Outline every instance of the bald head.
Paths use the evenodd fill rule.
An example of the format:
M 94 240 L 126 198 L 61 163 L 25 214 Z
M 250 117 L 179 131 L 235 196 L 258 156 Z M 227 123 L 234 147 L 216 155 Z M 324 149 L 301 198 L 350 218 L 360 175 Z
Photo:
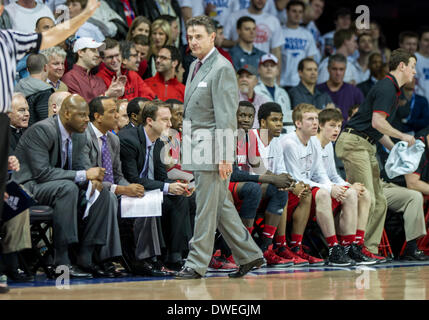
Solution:
M 48 101 L 48 116 L 51 117 L 51 116 L 59 113 L 62 104 L 65 99 L 66 98 L 72 94 L 66 91 L 58 91 L 60 92 L 56 92 L 51 95 Z
M 89 119 L 89 108 L 88 104 L 85 99 L 80 96 L 76 94 L 72 94 L 65 98 L 61 106 L 59 113 L 61 121 L 64 126 L 69 133 L 73 133 L 74 132 L 79 133 L 83 133 L 88 125 Z

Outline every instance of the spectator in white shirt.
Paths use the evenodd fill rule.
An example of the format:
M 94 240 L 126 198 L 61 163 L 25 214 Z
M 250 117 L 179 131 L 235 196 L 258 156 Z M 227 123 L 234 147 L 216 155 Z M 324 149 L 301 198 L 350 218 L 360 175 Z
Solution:
M 205 14 L 218 21 L 221 25 L 225 26 L 232 12 L 232 5 L 234 0 L 204 0 L 206 6 L 205 7 Z
M 236 11 L 245 9 L 249 8 L 251 0 L 232 0 L 231 3 L 231 12 L 236 12 Z M 276 3 L 274 3 L 278 0 L 267 0 L 264 8 L 263 11 L 274 16 L 277 16 L 280 20 L 280 16 L 279 12 L 276 7 Z
M 269 266 L 286 266 L 287 263 L 299 261 L 304 262 L 309 261 L 306 258 L 296 255 L 288 250 L 285 239 L 286 226 L 279 227 L 283 216 L 285 218 L 283 222 L 286 223 L 286 206 L 288 197 L 287 189 L 279 187 L 270 184 L 263 187 L 264 198 L 270 195 L 270 202 L 264 214 L 265 220 L 260 243 L 260 247 Z M 257 174 L 272 174 L 289 178 L 289 186 L 292 181 L 286 171 L 283 157 L 282 148 L 279 142 L 279 138 L 282 128 L 282 116 L 281 107 L 276 103 L 270 102 L 262 105 L 258 113 L 258 120 L 261 130 L 253 129 L 249 135 L 256 137 L 257 150 L 259 151 L 261 162 L 258 168 L 252 167 L 251 171 Z M 295 219 L 301 221 L 301 227 L 305 228 L 311 201 L 310 191 L 303 183 L 299 183 L 292 187 L 291 193 L 303 198 L 301 206 L 306 208 L 306 210 L 300 210 L 298 213 L 304 216 Z M 269 249 L 276 234 L 276 243 L 281 238 L 280 242 L 285 242 L 278 246 L 278 250 L 274 251 Z M 249 143 L 255 143 L 255 139 L 250 139 Z M 298 260 L 300 258 L 308 261 Z M 279 247 L 283 247 L 281 251 Z
M 12 25 L 12 29 L 22 32 L 27 33 L 33 33 L 34 31 L 37 20 L 42 17 L 50 17 L 54 22 L 55 18 L 51 10 L 45 5 L 41 3 L 37 2 L 33 0 L 19 0 L 15 2 L 12 2 L 5 7 L 5 9 L 9 15 Z
M 313 201 L 314 205 L 310 214 L 310 220 L 315 216 L 328 245 L 329 249 L 329 255 L 327 259 L 327 264 L 333 266 L 350 266 L 354 264 L 354 260 L 349 257 L 337 239 L 334 218 L 335 213 L 338 213 L 340 206 L 342 210 L 340 221 L 355 221 L 357 216 L 357 196 L 355 190 L 338 185 L 331 182 L 325 170 L 318 141 L 316 136 L 318 129 L 318 114 L 319 110 L 313 105 L 303 103 L 294 108 L 292 116 L 296 131 L 288 134 L 280 138 L 283 150 L 283 153 L 286 169 L 292 176 L 295 180 L 304 182 L 312 187 Z M 340 222 L 339 234 L 346 231 Z M 292 195 L 289 201 L 293 201 Z
M 286 44 L 282 47 L 282 68 L 280 86 L 289 88 L 298 85 L 300 79 L 297 70 L 298 65 L 301 60 L 308 57 L 315 58 L 318 56 L 318 51 L 313 37 L 309 31 L 300 26 L 304 14 L 305 4 L 299 0 L 293 0 L 288 3 L 286 8 L 288 20 L 286 25 L 283 29 L 283 36 Z
M 259 81 L 254 90 L 256 94 L 260 95 L 265 97 L 267 101 L 272 102 L 276 102 L 281 106 L 283 115 L 283 122 L 287 122 L 287 114 L 291 112 L 291 105 L 289 96 L 287 92 L 282 88 L 276 84 L 276 79 L 278 75 L 279 71 L 278 66 L 278 60 L 274 55 L 270 54 L 266 54 L 261 57 L 258 69 L 259 75 Z
M 340 30 L 335 32 L 334 39 L 334 44 L 336 49 L 336 53 L 344 55 L 347 59 L 347 63 L 346 72 L 344 78 L 344 82 L 350 83 L 354 85 L 358 84 L 358 72 L 355 67 L 351 61 L 351 58 L 357 48 L 356 36 L 352 30 L 348 29 L 349 30 Z M 319 76 L 316 84 L 320 84 L 327 81 L 329 78 L 328 66 L 329 56 L 320 63 L 319 68 Z
M 189 19 L 196 16 L 203 15 L 205 11 L 205 0 L 178 0 L 179 6 L 180 4 L 182 18 L 181 21 L 181 30 L 186 30 L 185 26 L 188 19 Z M 182 32 L 182 37 L 181 39 L 183 44 L 186 44 L 187 42 L 186 36 L 186 32 Z
M 230 15 L 224 28 L 225 39 L 223 43 L 224 47 L 230 48 L 235 45 L 238 39 L 238 36 L 236 28 L 238 19 L 243 16 L 248 16 L 254 19 L 256 23 L 256 37 L 254 43 L 255 47 L 265 52 L 270 52 L 276 56 L 279 61 L 280 66 L 279 67 L 281 71 L 281 48 L 284 44 L 284 40 L 283 38 L 279 20 L 275 17 L 263 11 L 267 0 L 251 0 L 249 8 L 237 11 Z
M 319 19 L 323 12 L 325 4 L 325 0 L 310 0 L 308 5 L 304 13 L 303 23 L 303 27 L 307 29 L 313 36 L 318 50 L 318 54 L 315 58 L 316 62 L 320 62 L 322 55 L 322 41 L 320 32 L 315 22 Z
M 357 84 L 365 81 L 369 78 L 370 74 L 370 69 L 369 71 L 368 64 L 369 56 L 373 51 L 373 43 L 371 35 L 368 33 L 364 33 L 359 35 L 357 39 L 359 56 L 354 64 L 356 68 L 358 76 Z
M 371 196 L 363 184 L 359 183 L 351 184 L 343 180 L 341 176 L 337 173 L 335 162 L 333 145 L 338 137 L 341 130 L 343 119 L 342 113 L 337 109 L 324 109 L 319 114 L 319 133 L 316 135 L 320 143 L 320 148 L 323 164 L 329 178 L 332 183 L 342 187 L 347 187 L 355 190 L 357 197 L 356 219 L 341 222 L 342 217 L 340 215 L 340 225 L 343 229 L 339 237 L 340 244 L 344 247 L 347 254 L 359 264 L 363 264 L 367 265 L 377 263 L 376 259 L 369 257 L 364 254 L 364 236 L 371 204 Z

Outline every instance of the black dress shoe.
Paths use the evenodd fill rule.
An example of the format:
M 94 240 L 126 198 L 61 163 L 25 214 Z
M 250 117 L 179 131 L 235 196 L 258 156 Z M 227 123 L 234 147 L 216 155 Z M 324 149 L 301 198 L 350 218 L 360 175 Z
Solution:
M 93 278 L 93 275 L 91 273 L 82 271 L 79 267 L 71 265 L 66 265 L 67 268 L 68 266 L 69 274 L 70 278 L 81 279 L 89 279 Z M 57 277 L 63 274 L 61 273 L 59 273 L 55 272 L 56 277 Z
M 104 262 L 101 267 L 104 271 L 112 273 L 114 276 L 115 277 L 126 277 L 130 276 L 130 274 L 124 270 L 118 270 L 112 262 Z
M 415 261 L 429 261 L 429 256 L 425 255 L 423 251 L 419 250 L 416 250 L 412 252 L 404 252 L 404 253 L 401 257 L 400 255 L 400 260 Z
M 190 279 L 199 279 L 203 277 L 199 274 L 193 269 L 189 267 L 184 266 L 180 271 L 176 274 L 175 279 L 179 279 L 183 280 Z
M 93 277 L 100 278 L 106 277 L 107 278 L 114 278 L 115 276 L 113 272 L 104 270 L 99 266 L 95 264 L 91 264 L 91 265 L 85 267 L 83 266 L 79 266 L 80 269 L 85 272 L 89 273 L 93 275 Z
M 34 281 L 34 276 L 26 273 L 21 270 L 17 269 L 18 270 L 9 270 L 5 272 L 5 273 L 10 281 L 11 280 L 15 282 L 30 282 Z
M 231 278 L 237 278 L 242 277 L 254 268 L 258 268 L 260 267 L 265 263 L 265 259 L 263 258 L 259 258 L 251 262 L 240 266 L 238 270 L 235 272 L 229 274 L 227 275 Z
M 169 272 L 161 270 L 155 267 L 154 264 L 146 260 L 139 260 L 134 263 L 133 270 L 137 275 L 151 276 L 156 277 L 164 277 L 172 275 Z

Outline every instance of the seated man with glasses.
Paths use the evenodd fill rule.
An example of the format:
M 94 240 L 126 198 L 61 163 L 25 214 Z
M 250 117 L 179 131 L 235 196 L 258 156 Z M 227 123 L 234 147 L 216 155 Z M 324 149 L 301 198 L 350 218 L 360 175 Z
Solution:
M 146 79 L 146 82 L 155 93 L 159 99 L 165 101 L 169 99 L 175 99 L 183 102 L 184 100 L 185 85 L 178 81 L 177 76 L 181 63 L 181 56 L 179 50 L 173 46 L 165 46 L 160 49 L 156 58 L 156 68 L 157 72 L 154 77 Z
M 127 48 L 128 52 L 126 52 L 123 58 L 124 50 L 121 50 L 119 42 L 113 39 L 107 38 L 104 43 L 106 45 L 104 49 L 99 51 L 102 59 L 97 76 L 103 80 L 107 87 L 112 85 L 123 86 L 124 89 L 119 99 L 124 99 L 131 100 L 137 97 L 143 97 L 151 100 L 155 98 L 155 94 L 142 79 L 132 66 L 131 70 L 127 68 L 132 65 L 139 66 L 139 56 L 136 51 L 132 52 L 132 45 L 122 45 L 122 49 Z

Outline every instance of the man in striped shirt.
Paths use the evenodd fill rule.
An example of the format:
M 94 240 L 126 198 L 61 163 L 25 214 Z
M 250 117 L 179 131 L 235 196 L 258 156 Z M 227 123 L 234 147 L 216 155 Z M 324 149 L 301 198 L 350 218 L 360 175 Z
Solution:
M 14 84 L 17 61 L 21 59 L 30 52 L 36 52 L 40 49 L 45 49 L 60 43 L 76 32 L 79 27 L 88 19 L 91 17 L 100 4 L 97 0 L 89 0 L 86 8 L 81 14 L 42 33 L 25 34 L 11 30 L 0 30 L 0 140 L 0 195 L 4 194 L 7 177 L 8 163 L 9 133 L 9 119 L 6 113 L 11 111 L 11 102 L 14 89 Z M 0 276 L 0 294 L 8 291 L 7 285 L 5 281 L 2 282 L 1 273 Z M 0 0 L 0 16 L 4 9 L 3 0 Z M 0 206 L 0 221 L 1 218 L 3 206 Z

